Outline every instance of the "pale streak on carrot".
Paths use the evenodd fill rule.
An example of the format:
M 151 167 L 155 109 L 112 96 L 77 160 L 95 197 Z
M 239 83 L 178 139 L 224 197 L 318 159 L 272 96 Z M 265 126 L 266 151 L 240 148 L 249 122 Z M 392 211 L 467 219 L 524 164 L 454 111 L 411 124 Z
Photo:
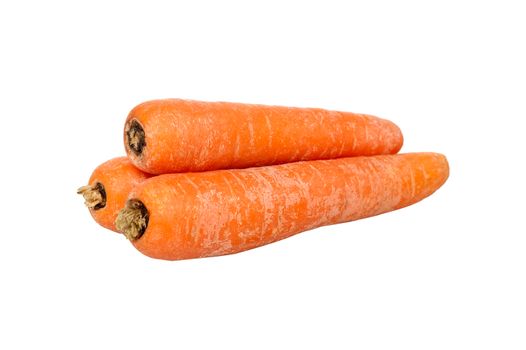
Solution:
M 352 212 L 352 206 L 349 205 L 349 198 L 353 198 L 356 197 L 354 192 L 353 191 L 352 192 L 350 187 L 351 181 L 345 181 L 343 190 L 345 194 L 343 203 L 342 204 L 342 217 L 350 217 Z M 345 165 L 343 164 L 338 164 L 337 168 L 341 171 L 345 171 L 346 169 Z
M 411 191 L 411 195 L 413 198 L 414 194 L 415 196 L 416 190 L 415 176 L 413 168 L 410 168 L 410 175 Z
M 232 176 L 240 186 L 243 190 L 243 194 L 244 192 L 246 196 L 247 192 L 248 193 L 245 182 L 239 178 L 236 172 L 237 171 L 226 170 L 225 172 Z
M 274 139 L 274 130 L 270 121 L 269 114 L 272 115 L 273 111 L 274 110 L 270 109 L 267 111 L 269 112 L 263 113 L 266 126 L 267 130 L 267 134 L 268 140 L 266 147 L 269 149 L 273 149 Z M 275 163 L 278 155 L 274 153 L 274 156 L 268 161 L 272 164 Z
M 225 178 L 224 181 L 227 185 L 228 188 L 231 195 L 235 194 L 234 193 L 232 186 L 229 179 L 227 178 Z
M 356 123 L 352 123 L 351 125 L 352 131 L 352 135 L 354 135 L 354 137 L 352 137 L 352 152 L 354 153 L 356 149 Z
M 304 163 L 307 164 L 309 168 L 313 169 L 316 174 L 321 178 L 323 178 L 323 174 L 319 171 L 319 169 L 315 167 L 312 163 L 308 162 Z
M 238 161 L 240 157 L 239 155 L 240 149 L 240 136 L 239 131 L 236 136 L 235 142 L 234 159 L 236 161 Z
M 369 139 L 368 127 L 367 118 L 362 114 L 361 116 L 362 118 L 364 130 L 365 138 L 365 142 L 368 143 Z
M 332 158 L 339 157 L 343 154 L 343 150 L 344 150 L 347 143 L 346 137 L 340 136 L 341 141 L 341 145 L 339 149 L 336 154 L 332 155 Z
M 329 144 L 325 144 L 325 148 L 323 150 L 319 155 L 320 160 L 321 159 L 325 158 L 327 153 L 330 149 Z M 325 113 L 319 113 L 319 125 L 325 125 Z M 334 141 L 334 135 L 332 133 L 331 137 L 331 140 Z
M 230 194 L 230 196 L 233 198 L 235 196 L 235 192 L 233 188 L 231 183 L 230 178 L 225 177 L 224 180 L 229 190 Z M 236 220 L 239 224 L 240 220 L 240 218 L 239 211 L 232 211 L 229 213 L 233 216 L 235 216 Z
M 262 190 L 263 198 L 262 196 L 263 210 L 264 214 L 263 217 L 261 230 L 259 235 L 263 235 L 265 231 L 266 233 L 270 223 L 268 213 L 274 209 L 274 202 L 272 196 L 272 183 L 266 178 L 264 173 L 256 173 L 257 181 L 262 184 Z M 262 239 L 262 237 L 259 238 Z
M 251 189 L 247 189 L 245 182 L 240 179 L 236 172 L 237 171 L 226 170 L 225 173 L 229 175 L 231 180 L 233 178 L 235 182 L 243 191 L 237 191 L 239 197 L 239 193 L 243 194 L 241 199 L 253 201 L 256 196 Z M 240 208 L 234 208 L 237 215 L 236 219 L 237 223 L 241 223 L 245 220 L 247 220 L 246 216 L 249 209 L 248 205 Z M 250 236 L 250 232 L 241 232 L 236 235 L 237 239 L 242 239 L 245 233 Z
M 200 190 L 199 186 L 186 174 L 182 174 L 182 175 L 185 179 L 197 192 L 199 194 L 201 193 Z
M 306 199 L 311 199 L 309 181 L 303 181 L 298 173 L 297 169 L 288 169 L 288 174 L 283 176 L 282 182 L 285 183 L 289 182 L 295 186 L 295 190 L 284 194 L 288 195 L 287 196 L 286 205 L 287 206 L 300 202 L 302 198 Z M 315 203 L 308 200 L 307 207 L 308 214 L 312 216 L 313 206 L 315 209 Z
M 269 149 L 272 149 L 273 141 L 273 136 L 274 132 L 272 127 L 270 121 L 268 114 L 265 114 L 265 121 L 267 126 L 269 138 L 268 136 L 268 145 Z
M 187 194 L 187 190 L 186 187 L 182 186 L 181 182 L 178 182 L 177 185 L 178 190 L 179 190 L 182 195 L 186 195 Z
M 199 156 L 197 157 L 200 161 L 199 165 L 204 164 L 205 164 L 214 145 L 212 144 L 212 140 L 214 139 L 213 135 L 217 132 L 214 128 L 210 127 L 214 123 L 214 119 L 215 119 L 213 115 L 208 115 L 204 121 L 204 125 L 203 129 L 210 133 L 209 137 L 205 138 L 205 143 L 204 147 L 200 147 L 199 152 Z
M 283 217 L 286 213 L 287 210 L 286 207 L 290 202 L 291 196 L 293 196 L 293 192 L 282 192 L 277 195 L 284 197 L 283 201 L 287 204 L 285 205 L 275 207 L 276 217 L 276 222 L 275 226 L 272 230 L 270 235 L 272 240 L 277 239 L 284 228 L 283 225 Z M 276 183 L 280 183 L 284 184 L 288 181 L 291 181 L 291 177 L 284 174 L 280 174 L 275 171 L 273 172 L 272 177 Z
M 424 165 L 420 165 L 419 169 L 420 169 L 423 174 L 426 181 L 428 180 L 430 176 L 428 174 Z
M 202 242 L 201 247 L 209 250 L 217 242 L 221 242 L 219 235 L 225 224 L 231 218 L 227 217 L 223 217 L 220 215 L 222 202 L 220 193 L 213 191 L 206 191 L 197 195 L 198 203 L 198 207 L 197 212 L 205 212 L 209 214 L 205 217 L 196 217 L 196 221 L 192 231 L 192 237 L 198 241 Z M 205 234 L 202 232 L 208 232 L 213 234 Z
M 323 180 L 324 176 L 317 167 L 310 162 L 306 162 L 309 168 L 313 170 L 313 174 L 321 180 Z M 318 220 L 313 222 L 311 225 L 316 226 L 320 223 L 326 221 L 328 218 L 327 214 L 332 211 L 333 211 L 334 207 L 332 208 L 327 208 L 324 216 L 320 215 Z M 315 198 L 309 205 L 309 210 L 313 215 L 315 209 L 320 206 L 320 198 Z M 333 194 L 322 201 L 328 202 L 337 203 L 339 202 L 334 194 L 334 188 L 333 190 Z M 320 161 L 321 164 L 325 163 L 324 161 Z
M 248 123 L 247 121 L 249 134 L 250 141 L 249 139 L 249 144 L 251 148 L 250 151 L 253 152 L 254 152 L 255 148 L 255 140 L 253 120 L 252 116 L 248 116 Z

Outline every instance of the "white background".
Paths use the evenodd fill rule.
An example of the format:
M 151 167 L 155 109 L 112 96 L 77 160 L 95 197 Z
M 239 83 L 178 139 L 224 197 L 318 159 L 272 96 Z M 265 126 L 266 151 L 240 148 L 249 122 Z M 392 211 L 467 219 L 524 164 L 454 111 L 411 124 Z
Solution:
M 0 343 L 1 349 L 136 349 L 182 349 L 205 348 L 254 349 L 288 348 L 369 349 L 526 349 L 526 266 L 524 121 L 526 116 L 526 20 L 520 1 L 345 1 L 179 2 L 39 1 L 1 1 L 0 6 L 0 98 L 1 142 Z M 405 133 L 404 151 L 437 151 L 449 156 L 451 178 L 435 195 L 412 207 L 370 219 L 310 231 L 271 245 L 233 256 L 176 262 L 157 261 L 142 256 L 121 236 L 95 225 L 76 192 L 99 163 L 124 153 L 121 136 L 124 118 L 133 106 L 147 99 L 171 97 L 317 107 L 368 113 L 394 120 Z

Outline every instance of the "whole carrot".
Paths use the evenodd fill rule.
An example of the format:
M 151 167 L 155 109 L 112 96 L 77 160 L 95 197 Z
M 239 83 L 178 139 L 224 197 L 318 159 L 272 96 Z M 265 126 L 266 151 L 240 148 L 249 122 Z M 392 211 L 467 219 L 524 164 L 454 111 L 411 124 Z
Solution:
M 176 99 L 148 101 L 137 106 L 130 112 L 125 125 L 124 138 L 126 151 L 132 162 L 143 171 L 154 174 L 240 168 L 287 163 L 295 161 L 397 153 L 402 146 L 403 138 L 400 129 L 392 122 L 368 115 L 309 108 L 296 108 L 221 102 L 204 102 Z
M 150 176 L 133 166 L 126 157 L 118 157 L 110 160 L 102 164 L 95 169 L 90 177 L 89 184 L 78 189 L 77 193 L 83 195 L 85 203 L 94 219 L 102 226 L 111 230 L 116 231 L 114 222 L 120 209 L 125 205 L 127 197 L 133 187 Z
M 449 172 L 446 157 L 435 153 L 415 153 L 411 154 L 349 158 L 291 163 L 282 165 L 236 170 L 226 170 L 197 173 L 160 175 L 145 181 L 134 188 L 126 205 L 116 220 L 116 227 L 130 239 L 135 247 L 146 255 L 155 258 L 173 260 L 222 255 L 240 252 L 286 238 L 300 232 L 322 226 L 373 216 L 410 205 L 430 195 L 446 181 Z

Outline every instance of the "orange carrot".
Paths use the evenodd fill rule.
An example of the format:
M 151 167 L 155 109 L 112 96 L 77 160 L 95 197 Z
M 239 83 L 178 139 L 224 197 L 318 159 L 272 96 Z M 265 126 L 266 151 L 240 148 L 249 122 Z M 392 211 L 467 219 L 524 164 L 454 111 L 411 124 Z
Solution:
M 85 204 L 90 210 L 92 217 L 102 226 L 111 230 L 116 231 L 114 223 L 118 212 L 125 205 L 127 197 L 133 187 L 150 176 L 133 166 L 126 157 L 119 157 L 108 161 L 97 167 L 92 174 L 88 185 L 78 189 L 77 193 L 82 194 L 85 200 Z
M 389 155 L 300 162 L 266 167 L 232 170 L 224 170 L 196 173 L 162 175 L 148 179 L 133 189 L 124 209 L 118 215 L 116 226 L 143 254 L 155 258 L 173 260 L 222 255 L 236 253 L 277 241 L 306 230 L 326 225 L 335 224 L 377 215 L 410 205 L 430 195 L 446 181 L 449 171 L 447 160 L 443 155 L 432 153 L 412 153 L 414 154 Z
M 125 124 L 124 141 L 127 153 L 134 165 L 146 172 L 154 174 L 240 168 L 287 163 L 295 161 L 397 153 L 402 146 L 403 138 L 400 129 L 392 122 L 368 115 L 309 108 L 295 108 L 220 102 L 204 102 L 175 99 L 148 101 L 135 107 L 130 113 Z

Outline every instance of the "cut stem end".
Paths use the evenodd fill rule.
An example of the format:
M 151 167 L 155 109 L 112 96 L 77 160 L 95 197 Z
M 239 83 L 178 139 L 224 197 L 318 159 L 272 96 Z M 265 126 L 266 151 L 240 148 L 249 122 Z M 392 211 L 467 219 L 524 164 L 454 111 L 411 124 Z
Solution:
M 135 119 L 131 119 L 126 126 L 125 134 L 126 140 L 126 144 L 128 148 L 134 155 L 138 157 L 142 155 L 143 150 L 146 146 L 146 142 L 145 133 L 143 128 L 141 124 Z
M 103 185 L 97 181 L 94 185 L 89 185 L 80 187 L 77 191 L 77 194 L 81 194 L 84 198 L 86 206 L 90 209 L 97 210 L 105 207 L 106 203 L 106 192 Z
M 139 239 L 144 233 L 148 225 L 149 216 L 148 211 L 144 204 L 138 200 L 132 199 L 127 201 L 126 206 L 119 212 L 115 222 L 115 225 L 118 231 L 124 234 L 126 238 L 132 241 Z

